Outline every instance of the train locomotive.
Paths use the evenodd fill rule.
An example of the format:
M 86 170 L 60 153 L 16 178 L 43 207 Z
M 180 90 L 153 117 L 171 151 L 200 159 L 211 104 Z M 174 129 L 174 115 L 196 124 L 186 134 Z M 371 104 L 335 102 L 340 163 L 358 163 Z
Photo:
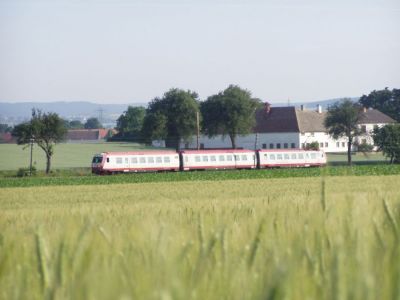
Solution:
M 184 150 L 180 151 L 164 150 L 130 151 L 132 152 L 106 152 L 94 155 L 92 162 L 92 173 L 103 175 L 107 174 L 148 172 L 171 171 L 210 170 L 237 169 L 256 169 L 283 167 L 309 167 L 326 166 L 326 155 L 323 151 L 319 150 L 287 149 L 262 149 L 258 150 L 238 149 L 217 149 L 215 150 Z

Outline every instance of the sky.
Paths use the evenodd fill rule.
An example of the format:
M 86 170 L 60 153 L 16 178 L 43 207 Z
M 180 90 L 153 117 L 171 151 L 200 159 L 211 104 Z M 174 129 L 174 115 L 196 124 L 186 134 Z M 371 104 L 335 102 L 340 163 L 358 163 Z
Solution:
M 99 103 L 140 103 L 147 102 L 174 87 L 197 92 L 202 100 L 234 84 L 249 90 L 253 96 L 269 102 L 311 101 L 345 97 L 356 97 L 386 87 L 400 89 L 400 0 L 394 0 L 198 0 L 0 0 L 0 102 L 14 102 L 89 101 Z

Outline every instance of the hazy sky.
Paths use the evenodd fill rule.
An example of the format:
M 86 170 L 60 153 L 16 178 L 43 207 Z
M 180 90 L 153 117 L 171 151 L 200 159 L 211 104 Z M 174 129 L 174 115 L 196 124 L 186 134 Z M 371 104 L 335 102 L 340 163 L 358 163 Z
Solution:
M 230 84 L 237 84 L 251 91 L 253 96 L 270 101 L 308 101 L 347 96 L 360 96 L 374 89 L 400 88 L 400 0 L 246 0 L 141 0 L 97 0 L 0 0 L 0 102 L 45 101 L 73 101 L 86 100 L 101 103 L 123 103 L 146 102 L 174 87 L 197 91 L 202 99 L 222 90 Z

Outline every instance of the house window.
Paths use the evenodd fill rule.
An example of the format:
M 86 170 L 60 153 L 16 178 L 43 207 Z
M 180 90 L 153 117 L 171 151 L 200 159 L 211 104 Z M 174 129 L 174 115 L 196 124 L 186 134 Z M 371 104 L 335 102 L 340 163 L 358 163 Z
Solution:
M 339 148 L 340 147 L 340 143 L 338 142 L 336 142 L 336 147 Z
M 325 146 L 327 149 L 328 146 L 328 142 L 325 142 Z
M 324 145 L 321 141 L 320 146 L 321 149 L 322 147 L 323 149 Z
M 366 133 L 367 132 L 366 127 L 366 125 L 361 125 L 361 131 L 362 133 Z
M 342 141 L 342 147 L 345 147 L 346 146 L 344 141 L 343 143 Z
M 267 148 L 267 144 L 262 144 L 262 148 L 265 149 Z
M 277 143 L 276 148 L 279 149 L 281 148 L 281 144 L 279 143 Z
M 314 137 L 314 133 L 311 133 L 310 136 L 313 137 Z
M 291 148 L 295 148 L 296 147 L 295 143 L 291 143 Z
M 270 149 L 274 149 L 274 144 L 272 143 L 270 143 L 269 146 Z
M 302 145 L 302 149 L 306 148 L 305 147 L 305 143 L 300 144 Z
M 200 143 L 200 149 L 204 149 L 205 148 L 204 143 Z
M 284 143 L 284 148 L 287 149 L 288 147 L 288 143 Z

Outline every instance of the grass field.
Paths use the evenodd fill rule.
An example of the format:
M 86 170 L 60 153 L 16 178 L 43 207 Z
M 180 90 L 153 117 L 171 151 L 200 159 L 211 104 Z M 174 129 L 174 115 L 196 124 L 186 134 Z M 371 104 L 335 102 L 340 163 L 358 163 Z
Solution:
M 63 143 L 55 146 L 55 153 L 52 162 L 52 169 L 81 168 L 89 168 L 94 154 L 109 151 L 127 151 L 139 149 L 143 149 L 143 145 L 131 143 Z M 0 171 L 9 170 L 16 170 L 20 168 L 25 168 L 29 167 L 30 151 L 29 147 L 24 149 L 24 147 L 13 144 L 0 144 Z M 357 155 L 353 155 L 354 162 L 359 164 L 368 163 L 381 163 L 385 162 L 385 158 L 379 153 L 372 153 L 367 156 L 358 153 Z M 38 170 L 45 170 L 45 157 L 44 153 L 39 147 L 35 145 L 33 155 L 34 164 Z M 329 164 L 342 164 L 346 162 L 347 158 L 345 154 L 335 155 L 328 155 Z
M 4 188 L 0 190 L 0 299 L 334 299 L 398 299 L 400 295 L 400 243 L 399 222 L 400 194 L 398 188 L 400 176 L 367 176 L 363 177 L 333 177 L 207 181 L 107 185 L 16 188 Z
M 55 147 L 55 152 L 52 161 L 52 169 L 73 168 L 89 168 L 94 154 L 109 151 L 131 151 L 139 148 L 143 149 L 143 145 L 131 143 L 102 143 L 67 143 L 57 144 Z M 24 168 L 29 167 L 30 153 L 30 148 L 23 149 L 25 147 L 14 144 L 0 144 L 0 170 L 16 170 L 19 168 Z M 33 158 L 34 164 L 38 170 L 44 170 L 46 166 L 44 151 L 34 144 Z

